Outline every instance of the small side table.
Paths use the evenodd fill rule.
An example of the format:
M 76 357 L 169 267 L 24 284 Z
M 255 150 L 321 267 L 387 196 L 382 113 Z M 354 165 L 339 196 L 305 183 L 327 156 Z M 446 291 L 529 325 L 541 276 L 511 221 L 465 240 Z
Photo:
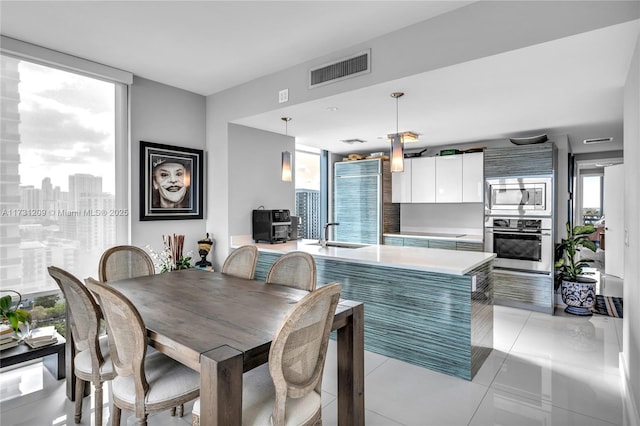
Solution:
M 0 351 L 0 367 L 6 367 L 43 357 L 43 364 L 57 380 L 66 379 L 65 351 L 66 339 L 56 332 L 57 343 L 38 348 L 32 348 L 23 342 L 12 348 Z

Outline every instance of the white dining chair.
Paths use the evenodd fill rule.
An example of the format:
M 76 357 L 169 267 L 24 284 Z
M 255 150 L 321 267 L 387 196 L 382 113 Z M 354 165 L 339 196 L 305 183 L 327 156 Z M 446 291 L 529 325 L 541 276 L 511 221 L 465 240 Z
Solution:
M 98 426 L 102 425 L 103 407 L 103 382 L 111 380 L 115 377 L 115 371 L 113 367 L 108 346 L 107 335 L 100 336 L 100 322 L 102 318 L 102 313 L 90 291 L 75 276 L 60 268 L 53 266 L 48 266 L 48 271 L 63 293 L 71 316 L 68 329 L 70 331 L 76 353 L 74 357 L 74 373 L 76 377 L 75 388 L 75 423 L 80 423 L 82 419 L 82 408 L 86 382 L 91 382 L 94 387 L 95 409 L 94 416 L 94 424 Z
M 105 317 L 108 333 L 110 351 L 114 368 L 117 374 L 112 383 L 112 397 L 113 403 L 112 426 L 120 425 L 122 409 L 134 412 L 138 425 L 146 425 L 148 413 L 168 410 L 197 398 L 199 394 L 200 374 L 158 351 L 148 353 L 147 331 L 143 320 L 135 306 L 121 293 L 107 284 L 99 282 L 91 278 L 85 280 L 87 286 L 97 297 Z
M 268 365 L 259 367 L 245 373 L 243 380 L 242 425 L 311 425 L 322 424 L 322 408 L 321 387 L 329 336 L 340 295 L 341 284 L 332 283 L 311 292 L 303 298 L 287 313 L 274 337 L 270 348 Z M 194 404 L 192 412 L 192 426 L 200 426 L 200 398 Z

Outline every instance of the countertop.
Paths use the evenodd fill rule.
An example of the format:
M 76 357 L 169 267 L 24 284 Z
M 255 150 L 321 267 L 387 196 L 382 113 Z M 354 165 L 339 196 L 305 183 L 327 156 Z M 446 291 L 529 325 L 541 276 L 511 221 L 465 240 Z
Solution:
M 491 253 L 412 247 L 403 247 L 387 245 L 369 245 L 359 248 L 321 247 L 317 245 L 312 245 L 317 240 L 299 240 L 276 244 L 262 243 L 255 243 L 250 236 L 232 236 L 230 247 L 236 248 L 242 245 L 255 245 L 260 251 L 284 254 L 293 251 L 301 251 L 306 252 L 317 258 L 323 258 L 341 261 L 416 270 L 455 275 L 463 275 L 495 257 L 495 253 Z
M 460 242 L 470 242 L 483 243 L 483 236 L 478 234 L 450 233 L 428 232 L 412 232 L 402 231 L 395 233 L 384 233 L 383 236 L 394 237 L 403 237 L 418 238 L 438 240 L 444 240 Z

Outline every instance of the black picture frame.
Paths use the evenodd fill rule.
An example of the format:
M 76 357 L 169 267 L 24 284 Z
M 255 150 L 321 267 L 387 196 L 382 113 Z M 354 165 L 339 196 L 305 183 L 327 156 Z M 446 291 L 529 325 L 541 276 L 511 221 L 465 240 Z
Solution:
M 204 150 L 182 147 L 145 141 L 140 141 L 140 221 L 199 219 L 203 219 L 203 184 L 204 180 L 203 165 Z

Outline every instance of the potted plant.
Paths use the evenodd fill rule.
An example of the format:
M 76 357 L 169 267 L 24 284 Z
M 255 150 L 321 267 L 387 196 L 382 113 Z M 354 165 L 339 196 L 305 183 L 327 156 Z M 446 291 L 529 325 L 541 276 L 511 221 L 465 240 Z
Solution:
M 183 251 L 184 235 L 179 235 L 173 234 L 173 236 L 169 235 L 163 237 L 164 248 L 162 252 L 157 253 L 148 245 L 145 246 L 148 249 L 156 267 L 159 268 L 161 273 L 192 268 L 191 261 L 191 256 L 192 252 L 190 251 L 185 255 L 183 255 Z
M 30 313 L 20 308 L 22 297 L 19 292 L 12 290 L 4 290 L 2 291 L 14 293 L 18 295 L 18 301 L 13 308 L 13 299 L 11 295 L 7 295 L 0 298 L 0 319 L 4 322 L 8 322 L 14 331 L 17 332 L 19 328 L 19 323 L 29 323 L 31 318 Z
M 591 309 L 594 305 L 596 300 L 595 288 L 597 281 L 592 278 L 583 276 L 583 268 L 589 265 L 590 259 L 579 259 L 578 255 L 582 247 L 587 248 L 595 252 L 596 248 L 595 244 L 589 240 L 589 235 L 595 231 L 594 225 L 579 225 L 572 228 L 567 221 L 566 227 L 567 231 L 567 235 L 557 247 L 560 256 L 555 265 L 561 281 L 561 293 L 563 302 L 567 305 L 565 311 L 572 314 L 585 316 L 592 315 Z

